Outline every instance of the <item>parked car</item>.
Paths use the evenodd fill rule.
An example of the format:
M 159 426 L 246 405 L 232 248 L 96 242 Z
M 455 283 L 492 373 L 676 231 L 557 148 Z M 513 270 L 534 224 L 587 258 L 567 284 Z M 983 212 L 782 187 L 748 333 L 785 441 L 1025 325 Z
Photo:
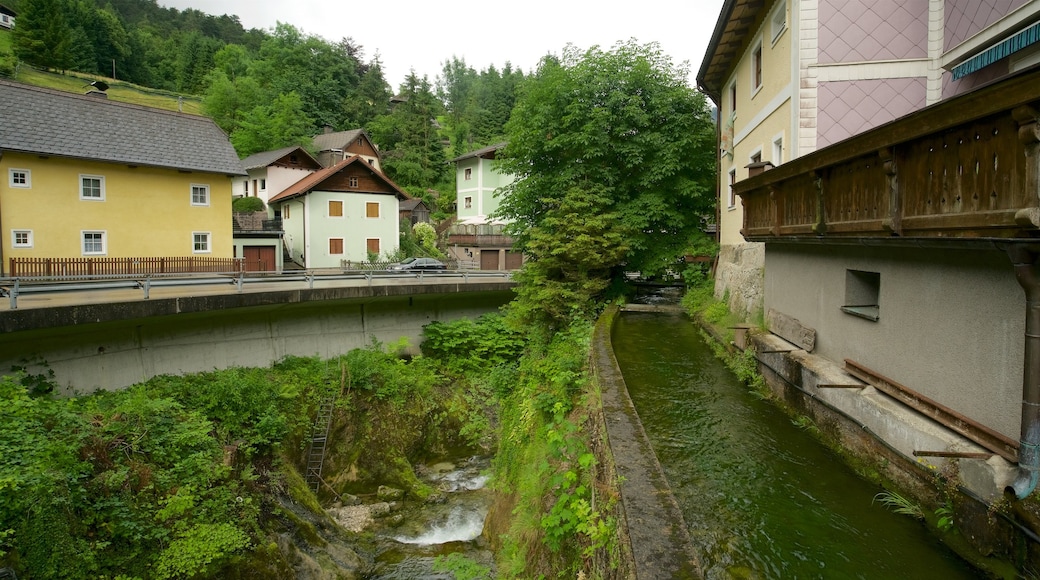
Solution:
M 431 258 L 413 258 L 406 259 L 399 263 L 390 265 L 387 269 L 390 271 L 404 271 L 427 270 L 446 270 L 446 265 L 441 261 Z

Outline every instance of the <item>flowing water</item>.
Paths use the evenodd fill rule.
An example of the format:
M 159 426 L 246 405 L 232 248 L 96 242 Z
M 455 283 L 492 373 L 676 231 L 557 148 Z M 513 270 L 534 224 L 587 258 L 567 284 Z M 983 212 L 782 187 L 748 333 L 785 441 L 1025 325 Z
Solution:
M 435 571 L 434 563 L 438 556 L 461 553 L 479 565 L 491 568 L 493 557 L 480 537 L 490 503 L 490 494 L 485 488 L 489 463 L 488 458 L 472 457 L 453 462 L 434 463 L 419 470 L 419 475 L 442 495 L 444 501 L 418 505 L 406 505 L 400 513 L 404 516 L 396 525 L 384 524 L 373 529 L 380 547 L 373 579 L 397 580 L 414 579 L 454 579 L 454 574 Z
M 882 489 L 858 477 L 836 456 L 771 403 L 751 394 L 714 355 L 686 316 L 627 313 L 619 317 L 613 333 L 614 349 L 636 409 L 680 505 L 707 578 L 827 578 L 891 579 L 896 578 L 975 578 L 977 573 L 944 546 L 917 520 L 893 513 L 872 499 Z

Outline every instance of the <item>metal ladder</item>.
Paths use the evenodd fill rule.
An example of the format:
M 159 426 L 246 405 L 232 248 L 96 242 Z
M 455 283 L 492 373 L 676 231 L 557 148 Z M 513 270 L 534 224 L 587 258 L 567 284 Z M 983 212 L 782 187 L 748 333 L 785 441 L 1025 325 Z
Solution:
M 311 442 L 308 454 L 306 473 L 306 481 L 316 493 L 320 489 L 322 469 L 336 396 L 335 394 L 328 394 L 321 402 L 311 433 Z

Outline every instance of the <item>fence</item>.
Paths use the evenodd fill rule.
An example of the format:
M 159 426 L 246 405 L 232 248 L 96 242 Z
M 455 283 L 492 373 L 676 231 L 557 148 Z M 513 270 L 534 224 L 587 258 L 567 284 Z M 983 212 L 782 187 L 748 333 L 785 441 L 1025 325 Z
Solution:
M 239 272 L 244 269 L 244 258 L 217 258 L 189 256 L 191 257 L 137 257 L 115 258 L 10 258 L 9 276 L 14 277 L 89 276 L 166 274 L 175 273 L 208 273 Z

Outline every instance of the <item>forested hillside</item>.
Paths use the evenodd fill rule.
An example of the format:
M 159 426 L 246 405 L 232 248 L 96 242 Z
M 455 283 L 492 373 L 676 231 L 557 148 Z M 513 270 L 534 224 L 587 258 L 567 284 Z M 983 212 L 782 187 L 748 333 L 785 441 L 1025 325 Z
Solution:
M 457 57 L 445 58 L 443 73 L 433 80 L 412 74 L 396 89 L 386 82 L 378 57 L 366 57 L 367 50 L 348 36 L 337 40 L 321 38 L 284 23 L 271 30 L 244 29 L 236 15 L 213 16 L 194 9 L 163 8 L 154 0 L 4 0 L 4 4 L 18 12 L 15 30 L 0 37 L 0 76 L 31 83 L 31 70 L 92 74 L 118 85 L 124 82 L 201 98 L 201 112 L 212 117 L 228 133 L 240 156 L 294 144 L 309 144 L 309 137 L 329 126 L 338 131 L 364 127 L 382 149 L 387 173 L 399 184 L 418 194 L 429 189 L 453 191 L 449 157 L 501 140 L 523 73 L 506 63 L 500 70 L 492 66 L 478 72 Z

